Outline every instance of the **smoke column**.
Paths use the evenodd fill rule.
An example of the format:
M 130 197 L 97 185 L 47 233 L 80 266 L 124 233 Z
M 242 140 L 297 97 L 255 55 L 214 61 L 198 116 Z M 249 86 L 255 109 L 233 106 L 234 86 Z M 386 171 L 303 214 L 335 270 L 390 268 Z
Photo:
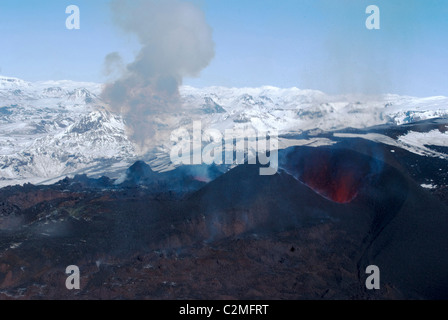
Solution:
M 115 81 L 106 85 L 102 93 L 102 97 L 112 112 L 121 113 L 127 125 L 128 136 L 139 146 L 142 153 L 147 151 L 163 138 L 158 129 L 165 126 L 162 119 L 179 111 L 180 103 L 179 87 L 182 83 L 184 77 L 196 77 L 210 62 L 214 56 L 214 45 L 211 27 L 207 24 L 205 15 L 200 8 L 189 2 L 178 0 L 112 0 L 111 5 L 114 23 L 127 33 L 136 35 L 142 46 L 134 61 L 126 66 L 120 77 Z M 111 53 L 106 59 L 105 68 L 111 74 L 111 68 L 121 59 L 115 53 Z

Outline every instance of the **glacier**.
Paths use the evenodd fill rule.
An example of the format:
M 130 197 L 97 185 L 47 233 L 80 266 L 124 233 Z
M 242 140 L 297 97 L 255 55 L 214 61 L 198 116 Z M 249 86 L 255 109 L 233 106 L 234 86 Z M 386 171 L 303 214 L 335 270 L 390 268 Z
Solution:
M 277 131 L 281 134 L 280 149 L 295 145 L 316 146 L 335 143 L 332 137 L 355 137 L 339 131 L 346 129 L 363 129 L 381 125 L 401 126 L 423 120 L 448 117 L 448 98 L 443 96 L 422 98 L 390 94 L 371 96 L 355 94 L 347 95 L 329 95 L 317 90 L 304 90 L 296 88 L 283 89 L 267 86 L 256 88 L 232 88 L 218 87 L 196 88 L 182 85 L 180 92 L 182 102 L 178 114 L 155 120 L 167 133 L 166 139 L 155 141 L 150 153 L 142 155 L 127 135 L 125 122 L 120 114 L 111 113 L 101 98 L 102 84 L 85 82 L 63 81 L 48 81 L 30 82 L 12 77 L 0 76 L 0 187 L 25 183 L 48 184 L 77 174 L 104 175 L 115 178 L 122 174 L 124 170 L 137 160 L 147 160 L 156 171 L 170 170 L 169 155 L 169 132 L 183 125 L 188 125 L 194 120 L 201 120 L 204 129 L 211 128 L 220 130 L 240 128 L 250 128 L 262 132 Z M 447 146 L 448 136 L 444 132 L 410 133 L 396 138 L 374 136 L 376 140 L 392 145 L 404 147 L 412 152 L 429 156 L 444 157 L 440 152 L 430 152 L 424 147 L 428 144 Z M 355 135 L 368 139 L 374 139 L 370 136 Z M 296 138 L 305 132 L 307 137 Z

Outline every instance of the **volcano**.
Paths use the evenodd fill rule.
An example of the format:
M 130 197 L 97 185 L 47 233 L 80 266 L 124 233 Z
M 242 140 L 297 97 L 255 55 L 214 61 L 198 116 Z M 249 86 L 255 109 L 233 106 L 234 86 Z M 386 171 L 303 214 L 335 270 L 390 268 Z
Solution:
M 280 171 L 272 176 L 259 176 L 259 165 L 240 165 L 228 171 L 218 168 L 181 167 L 170 173 L 158 174 L 140 162 L 127 171 L 127 177 L 122 184 L 88 181 L 87 177 L 66 179 L 52 186 L 19 186 L 2 189 L 0 196 L 0 298 L 37 299 L 41 298 L 74 299 L 180 299 L 448 299 L 448 237 L 448 210 L 445 204 L 414 181 L 406 169 L 385 146 L 359 139 L 345 141 L 332 146 L 314 148 L 294 147 L 279 152 Z M 65 268 L 69 265 L 78 265 L 83 274 L 80 295 L 65 289 Z M 366 268 L 369 264 L 378 266 L 381 272 L 381 290 L 370 291 L 365 288 Z M 212 181 L 208 183 L 195 181 L 196 176 L 208 176 Z M 399 159 L 410 159 L 411 155 L 402 151 Z
M 328 199 L 341 204 L 349 203 L 356 198 L 361 189 L 367 181 L 367 179 L 378 173 L 376 161 L 359 153 L 349 150 L 333 150 L 326 148 L 317 149 L 311 148 L 309 149 L 303 149 L 300 153 L 288 154 L 284 159 L 284 170 L 319 194 Z M 375 163 L 372 167 L 372 162 Z

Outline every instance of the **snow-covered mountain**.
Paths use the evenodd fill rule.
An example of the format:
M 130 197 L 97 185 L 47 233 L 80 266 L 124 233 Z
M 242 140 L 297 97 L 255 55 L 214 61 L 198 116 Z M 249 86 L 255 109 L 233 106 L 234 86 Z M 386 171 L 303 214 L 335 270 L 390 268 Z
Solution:
M 109 113 L 100 97 L 102 84 L 65 81 L 28 82 L 20 79 L 0 76 L 0 186 L 30 182 L 35 183 L 49 183 L 59 179 L 81 173 L 93 175 L 112 175 L 121 172 L 136 160 L 140 158 L 133 143 L 127 138 L 125 122 L 120 115 Z M 345 135 L 339 131 L 349 128 L 361 129 L 384 124 L 402 125 L 432 118 L 448 117 L 448 97 L 418 98 L 394 95 L 374 96 L 347 95 L 341 96 L 331 96 L 319 91 L 268 87 L 254 88 L 230 88 L 214 87 L 199 89 L 185 86 L 180 89 L 183 102 L 182 111 L 162 126 L 174 129 L 178 128 L 180 123 L 188 126 L 192 119 L 202 120 L 203 128 L 213 127 L 222 130 L 237 127 L 250 127 L 262 132 L 275 129 L 287 137 L 306 133 L 306 138 L 297 140 L 283 139 L 281 146 L 285 147 L 296 144 L 320 145 L 334 143 L 328 133 L 338 131 L 335 137 Z M 410 133 L 397 137 L 364 136 L 368 139 L 375 139 L 388 144 L 395 144 L 416 153 L 440 157 L 446 156 L 425 147 L 429 144 L 448 147 L 448 135 L 445 130 L 427 133 Z M 164 151 L 165 155 L 159 153 L 153 162 L 154 167 L 165 169 L 169 159 L 166 155 L 170 143 L 161 141 L 156 151 Z M 146 155 L 146 161 L 153 155 Z
M 0 77 L 0 186 L 28 182 L 36 183 L 51 182 L 67 175 L 86 172 L 92 173 L 109 171 L 115 166 L 126 167 L 135 154 L 134 147 L 126 136 L 124 123 L 120 116 L 111 114 L 104 109 L 98 96 L 101 91 L 101 85 L 90 83 L 77 83 L 69 81 L 29 83 L 15 78 Z
M 197 106 L 201 106 L 206 110 L 215 109 L 219 110 L 223 109 L 227 112 L 213 112 L 213 115 L 206 116 L 216 123 L 221 122 L 225 128 L 231 126 L 235 123 L 249 123 L 259 130 L 277 129 L 283 132 L 291 131 L 293 132 L 317 129 L 324 131 L 343 129 L 348 127 L 357 128 L 363 128 L 387 123 L 400 125 L 433 118 L 444 117 L 448 115 L 448 97 L 441 97 L 419 98 L 389 94 L 378 96 L 347 95 L 331 96 L 319 91 L 311 90 L 301 90 L 297 88 L 281 89 L 275 87 L 247 88 L 231 88 L 213 87 L 200 89 L 184 86 L 181 91 L 185 103 Z

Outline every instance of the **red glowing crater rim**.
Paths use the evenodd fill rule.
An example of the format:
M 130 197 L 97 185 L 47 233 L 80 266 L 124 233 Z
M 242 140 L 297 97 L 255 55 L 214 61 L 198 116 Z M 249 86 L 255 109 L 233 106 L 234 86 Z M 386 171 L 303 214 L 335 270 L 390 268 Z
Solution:
M 328 152 L 317 151 L 308 154 L 299 160 L 299 180 L 320 195 L 336 203 L 345 204 L 352 202 L 357 197 L 367 178 L 371 171 L 369 162 L 362 156 L 358 157 L 350 154 L 339 152 L 334 153 Z

